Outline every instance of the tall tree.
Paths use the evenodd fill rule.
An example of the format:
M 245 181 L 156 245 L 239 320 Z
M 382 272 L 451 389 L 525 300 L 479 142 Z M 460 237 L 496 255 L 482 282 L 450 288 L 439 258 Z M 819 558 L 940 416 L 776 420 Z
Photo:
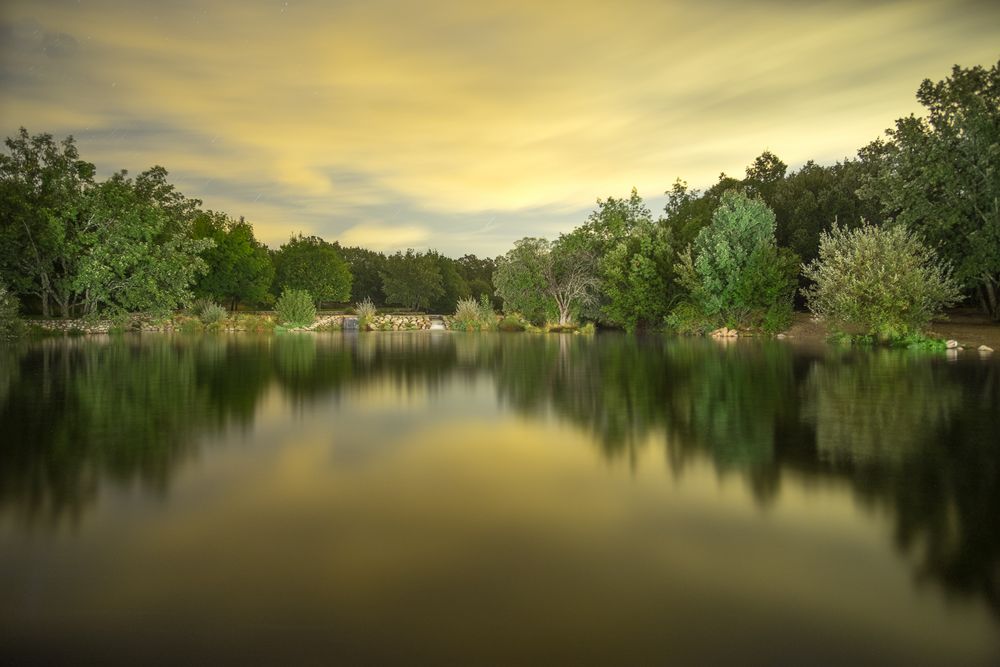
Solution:
M 599 282 L 597 260 L 592 245 L 584 235 L 578 232 L 570 232 L 552 243 L 540 238 L 525 238 L 516 242 L 514 248 L 499 260 L 494 282 L 498 295 L 503 299 L 505 312 L 517 311 L 534 319 L 545 316 L 554 310 L 560 326 L 572 324 L 575 315 L 596 301 Z
M 64 316 L 68 316 L 72 305 L 71 286 L 76 274 L 77 238 L 81 226 L 87 223 L 82 215 L 87 193 L 93 185 L 94 165 L 80 159 L 72 135 L 57 143 L 50 133 L 31 136 L 23 126 L 16 137 L 5 139 L 8 154 L 0 154 L 0 271 L 16 293 L 39 298 L 43 316 L 49 317 L 52 301 L 57 302 Z
M 387 303 L 401 305 L 415 310 L 429 308 L 433 302 L 444 294 L 443 279 L 436 255 L 429 253 L 420 253 L 409 248 L 405 253 L 397 252 L 387 257 L 385 268 L 382 272 L 383 289 Z
M 672 298 L 672 269 L 674 253 L 670 245 L 671 236 L 667 227 L 656 224 L 637 190 L 633 188 L 628 199 L 608 198 L 604 200 L 597 199 L 597 207 L 578 231 L 589 244 L 592 255 L 597 258 L 598 276 L 601 282 L 595 315 L 603 321 L 632 330 L 643 324 L 658 324 L 666 314 Z
M 862 156 L 877 162 L 878 172 L 866 181 L 861 193 L 879 202 L 886 216 L 920 233 L 954 266 L 956 278 L 977 294 L 984 311 L 994 320 L 1000 320 L 1000 66 L 1000 62 L 987 69 L 979 65 L 971 68 L 954 67 L 950 77 L 938 82 L 924 80 L 915 96 L 926 109 L 926 116 L 899 118 L 884 140 L 878 140 L 862 150 Z
M 382 288 L 382 280 L 381 273 L 385 270 L 386 256 L 382 253 L 359 247 L 345 247 L 340 250 L 353 276 L 351 292 L 351 302 L 358 303 L 368 298 L 376 305 L 384 305 L 386 298 Z
M 213 245 L 212 239 L 194 239 L 183 225 L 176 209 L 163 205 L 156 191 L 146 187 L 150 179 L 130 179 L 123 170 L 93 189 L 87 205 L 88 226 L 80 235 L 82 251 L 72 289 L 81 296 L 86 313 L 139 311 L 165 313 L 185 304 L 191 297 L 191 286 L 198 274 L 207 268 L 199 254 Z M 156 175 L 155 182 L 162 182 L 161 175 Z
M 442 294 L 432 300 L 430 308 L 439 313 L 451 313 L 455 311 L 459 299 L 479 296 L 470 292 L 469 285 L 461 274 L 458 262 L 435 251 L 428 252 L 435 259 L 442 279 Z
M 288 289 L 306 290 L 319 305 L 323 302 L 347 302 L 351 295 L 352 276 L 347 264 L 341 256 L 337 247 L 318 237 L 312 236 L 307 237 L 299 234 L 280 247 L 272 256 L 275 268 L 275 277 L 274 286 L 279 292 Z
M 201 255 L 207 265 L 207 272 L 196 282 L 195 291 L 197 295 L 228 304 L 230 310 L 235 310 L 241 302 L 262 303 L 270 300 L 270 289 L 275 272 L 267 247 L 255 239 L 252 226 L 242 218 L 235 221 L 223 213 L 208 211 L 197 216 L 193 226 L 193 238 L 206 238 L 214 241 L 214 246 L 203 251 Z

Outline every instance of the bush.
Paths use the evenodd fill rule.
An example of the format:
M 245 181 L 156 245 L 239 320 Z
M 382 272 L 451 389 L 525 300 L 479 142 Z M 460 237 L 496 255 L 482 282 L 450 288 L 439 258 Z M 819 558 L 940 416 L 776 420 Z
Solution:
M 775 238 L 775 215 L 761 199 L 749 197 L 738 189 L 725 192 L 710 224 L 699 232 L 694 242 L 681 257 L 675 268 L 679 283 L 688 291 L 686 300 L 677 306 L 667 318 L 668 326 L 685 333 L 702 332 L 724 326 L 735 328 L 755 328 L 773 332 L 785 327 L 790 322 L 799 260 L 790 250 L 777 248 Z
M 479 303 L 471 298 L 462 298 L 458 300 L 452 324 L 453 330 L 468 331 L 479 331 L 481 327 L 480 321 L 482 313 Z
M 365 299 L 357 303 L 355 307 L 355 311 L 358 317 L 358 330 L 363 331 L 367 330 L 368 325 L 372 322 L 377 314 L 377 310 L 370 297 L 366 297 Z
M 298 327 L 311 325 L 316 319 L 316 309 L 311 296 L 308 291 L 295 289 L 285 289 L 276 304 L 278 322 L 283 325 Z
M 479 305 L 479 319 L 480 327 L 484 330 L 494 330 L 497 325 L 496 315 L 489 297 L 487 294 L 483 293 L 480 298 Z
M 19 302 L 15 295 L 10 292 L 4 284 L 0 283 L 0 339 L 13 338 L 23 333 L 23 324 L 19 316 Z
M 201 322 L 206 325 L 214 325 L 223 322 L 227 316 L 227 312 L 225 308 L 213 302 L 207 302 L 197 314 Z
M 498 327 L 500 331 L 509 332 L 522 332 L 527 328 L 525 324 L 518 315 L 508 314 L 499 322 Z
M 934 316 L 943 308 L 956 302 L 961 294 L 951 275 L 950 267 L 938 260 L 935 252 L 914 233 L 901 226 L 876 227 L 864 222 L 859 228 L 847 229 L 837 225 L 820 236 L 819 257 L 804 268 L 804 275 L 815 284 L 803 291 L 811 311 L 828 322 L 835 331 L 871 335 L 882 343 L 905 339 L 924 330 Z

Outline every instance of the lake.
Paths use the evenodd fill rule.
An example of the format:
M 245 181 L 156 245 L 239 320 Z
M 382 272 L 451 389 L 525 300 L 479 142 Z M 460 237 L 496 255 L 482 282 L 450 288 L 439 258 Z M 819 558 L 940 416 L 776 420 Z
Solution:
M 977 356 L 799 346 L 778 341 L 677 339 L 660 336 L 402 333 L 192 337 L 160 335 L 50 339 L 0 350 L 0 663 L 200 664 L 688 664 L 1000 664 L 1000 362 Z

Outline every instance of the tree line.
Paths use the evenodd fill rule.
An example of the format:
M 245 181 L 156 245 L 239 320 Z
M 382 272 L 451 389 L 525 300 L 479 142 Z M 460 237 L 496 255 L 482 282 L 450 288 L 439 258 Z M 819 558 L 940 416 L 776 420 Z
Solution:
M 954 66 L 951 76 L 940 82 L 923 81 L 916 94 L 927 115 L 902 117 L 883 136 L 860 149 L 856 157 L 827 166 L 810 161 L 794 172 L 777 156 L 766 150 L 747 167 L 742 178 L 721 174 L 717 183 L 703 191 L 692 189 L 679 178 L 667 192 L 666 207 L 655 217 L 634 188 L 628 197 L 600 199 L 584 224 L 554 240 L 523 238 L 499 260 L 494 284 L 505 305 L 533 319 L 547 319 L 564 324 L 580 317 L 627 329 L 665 324 L 678 331 L 700 331 L 724 325 L 776 331 L 787 322 L 796 301 L 833 320 L 842 319 L 878 336 L 892 337 L 918 329 L 938 307 L 964 300 L 977 304 L 994 321 L 1000 320 L 1000 63 L 989 68 Z M 854 301 L 833 298 L 840 289 Z
M 454 260 L 435 251 L 383 253 L 299 234 L 274 251 L 257 240 L 248 221 L 210 210 L 179 192 L 159 165 L 131 178 L 124 170 L 98 182 L 94 165 L 81 159 L 72 136 L 57 142 L 50 134 L 31 135 L 23 127 L 0 157 L 0 281 L 22 305 L 43 315 L 68 317 L 139 311 L 169 312 L 200 296 L 236 309 L 241 306 L 271 306 L 285 289 L 306 290 L 317 306 L 361 301 L 448 313 L 462 300 L 485 296 L 506 312 L 565 325 L 582 319 L 625 329 L 664 326 L 691 332 L 722 324 L 771 330 L 785 326 L 795 301 L 830 310 L 839 300 L 821 298 L 816 291 L 849 284 L 857 292 L 878 288 L 877 304 L 912 300 L 916 280 L 940 279 L 939 289 L 922 289 L 943 305 L 962 298 L 979 305 L 993 320 L 1000 320 L 1000 65 L 991 67 L 955 68 L 943 82 L 923 81 L 916 95 L 927 114 L 902 118 L 882 137 L 861 148 L 856 156 L 828 166 L 810 161 L 795 171 L 769 150 L 754 159 L 741 179 L 723 173 L 715 184 L 701 192 L 679 179 L 668 190 L 665 208 L 654 216 L 635 188 L 627 197 L 601 199 L 583 224 L 553 240 L 525 238 L 496 260 L 469 254 Z M 865 242 L 889 272 L 910 270 L 909 278 L 887 286 L 884 276 L 852 283 L 843 277 L 874 266 L 859 249 Z M 841 274 L 832 273 L 833 258 L 861 261 L 858 267 L 842 261 Z M 871 234 L 904 229 L 874 240 Z

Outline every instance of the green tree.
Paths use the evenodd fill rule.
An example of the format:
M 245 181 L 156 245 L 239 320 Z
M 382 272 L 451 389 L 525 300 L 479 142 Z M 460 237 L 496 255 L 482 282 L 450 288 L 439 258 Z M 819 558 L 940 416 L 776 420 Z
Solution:
M 924 117 L 910 116 L 897 120 L 894 128 L 887 130 L 887 139 L 874 142 L 862 151 L 863 156 L 876 161 L 880 168 L 865 183 L 861 194 L 878 201 L 885 215 L 918 232 L 954 266 L 955 276 L 965 288 L 975 291 L 985 312 L 995 320 L 1000 320 L 1000 154 L 1000 66 L 1000 61 L 988 69 L 978 66 L 966 69 L 955 66 L 950 77 L 938 82 L 924 80 L 915 96 L 928 112 Z
M 353 277 L 351 291 L 351 300 L 357 303 L 369 299 L 373 304 L 382 305 L 386 303 L 384 293 L 382 289 L 382 278 L 381 273 L 385 270 L 386 258 L 384 254 L 360 247 L 341 247 L 341 253 L 348 265 Z
M 441 313 L 454 312 L 460 299 L 470 298 L 472 294 L 468 284 L 462 275 L 457 261 L 434 251 L 428 252 L 435 259 L 442 279 L 442 294 L 432 300 L 430 307 L 434 312 Z
M 240 302 L 263 303 L 270 299 L 270 288 L 274 278 L 275 270 L 266 246 L 256 240 L 252 226 L 242 218 L 234 220 L 222 213 L 208 211 L 197 216 L 193 226 L 193 238 L 206 238 L 214 241 L 214 246 L 203 251 L 201 255 L 207 266 L 207 271 L 198 281 L 195 287 L 195 295 L 228 304 L 231 311 L 235 310 Z
M 405 253 L 397 252 L 387 257 L 385 267 L 382 273 L 382 284 L 387 303 L 401 305 L 415 310 L 429 308 L 434 301 L 444 295 L 445 289 L 439 263 L 436 254 L 416 252 L 409 248 Z
M 628 199 L 609 198 L 597 201 L 597 207 L 579 231 L 587 241 L 594 256 L 599 258 L 597 268 L 601 284 L 597 315 L 604 321 L 631 331 L 645 323 L 660 322 L 667 312 L 672 297 L 674 252 L 671 246 L 669 228 L 654 222 L 648 209 L 634 187 Z
M 810 161 L 778 183 L 767 201 L 776 214 L 776 238 L 779 245 L 790 248 L 807 263 L 817 256 L 821 233 L 830 229 L 836 220 L 843 226 L 856 226 L 860 220 L 878 221 L 881 217 L 877 206 L 860 198 L 857 193 L 870 166 L 861 160 L 846 160 L 830 166 L 822 166 Z
M 560 326 L 572 324 L 575 315 L 596 301 L 599 282 L 597 260 L 591 244 L 584 234 L 577 231 L 561 236 L 554 244 L 539 238 L 525 238 L 516 242 L 514 248 L 499 260 L 493 281 L 498 295 L 503 299 L 505 313 L 519 312 L 536 321 L 555 312 Z
M 89 314 L 104 312 L 169 312 L 191 300 L 191 284 L 207 268 L 200 254 L 213 245 L 211 239 L 193 239 L 180 222 L 176 210 L 163 206 L 155 191 L 143 186 L 151 182 L 149 178 L 130 180 L 123 170 L 93 189 L 87 205 L 88 225 L 80 235 L 81 254 L 78 271 L 72 286 L 75 292 L 83 296 L 84 311 Z
M 294 289 L 307 291 L 312 297 L 318 306 L 324 302 L 347 302 L 351 295 L 352 276 L 347 264 L 342 257 L 337 247 L 318 237 L 312 236 L 307 237 L 299 234 L 280 247 L 272 256 L 275 269 L 274 287 L 278 290 Z
M 50 133 L 31 136 L 23 126 L 16 137 L 5 140 L 8 153 L 0 155 L 0 271 L 14 292 L 23 296 L 36 296 L 39 300 L 43 316 L 48 317 L 53 301 L 59 306 L 63 316 L 68 316 L 73 305 L 72 285 L 76 275 L 79 252 L 77 236 L 87 223 L 83 213 L 88 191 L 93 185 L 94 165 L 80 159 L 72 135 L 57 143 Z
M 757 327 L 772 330 L 785 326 L 790 316 L 797 272 L 798 258 L 788 251 L 779 251 L 775 242 L 775 215 L 761 199 L 750 197 L 740 190 L 731 190 L 724 194 L 709 226 L 702 229 L 676 267 L 681 281 L 688 289 L 687 307 L 693 306 L 708 326 Z
M 469 295 L 480 295 L 485 294 L 490 295 L 494 307 L 502 307 L 502 302 L 495 297 L 495 292 L 492 280 L 493 274 L 496 269 L 496 261 L 492 258 L 479 258 L 473 254 L 467 254 L 456 260 L 459 273 L 466 283 Z

